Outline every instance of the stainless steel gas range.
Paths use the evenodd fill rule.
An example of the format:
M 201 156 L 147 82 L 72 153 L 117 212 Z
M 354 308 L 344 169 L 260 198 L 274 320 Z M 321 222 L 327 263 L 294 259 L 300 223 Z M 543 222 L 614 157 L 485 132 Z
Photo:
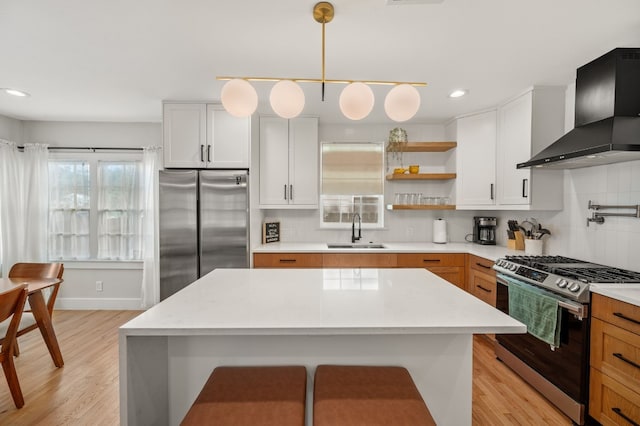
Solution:
M 577 424 L 584 425 L 588 400 L 588 378 L 590 322 L 589 317 L 590 294 L 589 287 L 591 283 L 640 283 L 640 273 L 560 256 L 507 256 L 496 261 L 494 268 L 497 274 L 497 308 L 509 314 L 509 290 L 511 286 L 524 287 L 557 301 L 559 312 L 558 320 L 559 346 L 550 345 L 529 333 L 496 336 L 496 355 L 505 363 L 561 410 Z

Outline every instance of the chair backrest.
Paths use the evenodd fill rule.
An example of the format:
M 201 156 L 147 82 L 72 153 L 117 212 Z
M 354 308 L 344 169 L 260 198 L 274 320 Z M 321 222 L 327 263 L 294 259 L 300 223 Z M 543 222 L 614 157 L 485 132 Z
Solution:
M 12 266 L 7 277 L 26 278 L 34 277 L 41 278 L 58 278 L 62 281 L 64 266 L 62 263 L 17 263 Z M 59 288 L 59 284 L 51 287 L 51 290 L 44 293 L 48 311 L 50 315 L 52 315 Z
M 13 354 L 12 347 L 15 341 L 16 335 L 22 314 L 27 295 L 27 291 L 26 286 L 16 286 L 15 288 L 1 294 L 0 295 L 0 322 L 3 322 L 13 315 L 10 323 L 7 329 L 5 336 L 0 336 L 0 340 L 2 343 L 2 350 L 0 354 Z
M 7 277 L 19 277 L 58 278 L 62 278 L 64 269 L 63 263 L 17 263 L 12 266 Z

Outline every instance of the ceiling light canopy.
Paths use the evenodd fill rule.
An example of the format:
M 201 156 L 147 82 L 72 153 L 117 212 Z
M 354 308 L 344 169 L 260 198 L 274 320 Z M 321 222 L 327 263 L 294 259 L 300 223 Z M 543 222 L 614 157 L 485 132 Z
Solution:
M 421 102 L 419 93 L 415 87 L 426 86 L 424 82 L 373 81 L 341 80 L 331 80 L 325 78 L 325 24 L 331 22 L 334 16 L 334 9 L 332 4 L 328 2 L 319 2 L 314 6 L 313 17 L 317 22 L 322 24 L 322 66 L 320 79 L 297 78 L 261 77 L 217 77 L 217 80 L 229 80 L 222 88 L 221 97 L 223 106 L 230 114 L 240 117 L 247 117 L 255 112 L 258 102 L 257 93 L 248 81 L 265 82 L 277 82 L 273 87 L 269 95 L 270 104 L 274 112 L 284 118 L 293 118 L 299 115 L 303 110 L 305 103 L 304 93 L 298 83 L 321 83 L 322 102 L 324 100 L 325 84 L 346 84 L 339 98 L 339 105 L 342 112 L 346 117 L 352 120 L 360 120 L 368 116 L 375 103 L 375 98 L 370 85 L 387 85 L 394 86 L 386 96 L 384 104 L 386 113 L 392 120 L 400 122 L 410 120 L 417 112 Z

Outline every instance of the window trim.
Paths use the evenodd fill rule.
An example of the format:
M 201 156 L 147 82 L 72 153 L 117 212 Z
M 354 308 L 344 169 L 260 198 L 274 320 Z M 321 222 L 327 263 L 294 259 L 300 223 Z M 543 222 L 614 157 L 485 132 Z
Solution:
M 385 206 L 384 202 L 385 196 L 385 145 L 384 141 L 344 140 L 342 141 L 321 141 L 319 145 L 320 168 L 319 185 L 319 227 L 322 229 L 351 229 L 352 222 L 324 222 L 324 203 L 325 197 L 375 197 L 379 198 L 378 209 L 378 215 L 379 219 L 377 223 L 366 223 L 362 222 L 361 229 L 371 229 L 380 230 L 385 229 Z M 340 144 L 342 143 L 347 144 L 366 144 L 380 146 L 381 150 L 381 162 L 380 177 L 382 185 L 381 193 L 373 195 L 369 194 L 365 195 L 359 194 L 354 194 L 338 196 L 334 195 L 326 195 L 322 192 L 323 172 L 323 144 Z
M 49 161 L 84 161 L 89 163 L 90 198 L 89 219 L 90 223 L 89 228 L 89 253 L 90 257 L 85 259 L 77 259 L 71 258 L 67 259 L 51 258 L 48 252 L 48 257 L 50 261 L 58 261 L 79 263 L 102 262 L 141 262 L 143 259 L 97 259 L 98 248 L 98 161 L 138 161 L 142 162 L 143 158 L 142 151 L 127 151 L 109 152 L 101 151 L 89 152 L 51 151 L 49 154 Z

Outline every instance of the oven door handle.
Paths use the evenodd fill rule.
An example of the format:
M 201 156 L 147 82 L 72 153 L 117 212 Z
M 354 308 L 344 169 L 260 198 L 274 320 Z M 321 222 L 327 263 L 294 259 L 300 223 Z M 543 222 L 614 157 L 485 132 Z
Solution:
M 556 297 L 559 306 L 566 309 L 570 312 L 577 316 L 581 320 L 587 317 L 588 313 L 588 310 L 586 305 L 576 303 Z M 510 285 L 509 281 L 503 278 L 499 275 L 497 275 L 496 278 L 497 283 L 502 284 L 508 286 Z

